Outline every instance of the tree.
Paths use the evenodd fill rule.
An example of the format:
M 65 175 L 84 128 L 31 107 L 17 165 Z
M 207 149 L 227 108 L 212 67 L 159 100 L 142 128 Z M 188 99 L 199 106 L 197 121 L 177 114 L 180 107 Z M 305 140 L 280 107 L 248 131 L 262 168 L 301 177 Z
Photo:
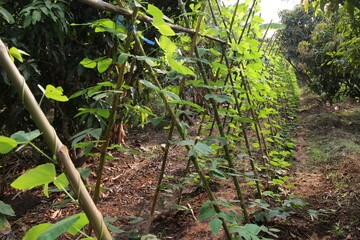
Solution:
M 350 15 L 344 6 L 339 8 L 336 12 L 329 12 L 326 16 L 321 12 L 316 13 L 313 8 L 309 8 L 307 12 L 302 6 L 294 10 L 281 13 L 282 22 L 288 26 L 282 31 L 281 40 L 289 61 L 294 65 L 300 75 L 304 76 L 309 87 L 317 93 L 326 101 L 332 102 L 334 98 L 344 96 L 342 95 L 353 97 L 359 96 L 359 76 L 357 64 L 357 58 L 353 58 L 359 51 L 358 44 L 358 31 L 353 31 L 354 24 L 358 22 L 359 14 L 359 10 L 355 10 L 353 16 Z M 303 27 L 299 27 L 297 23 L 301 23 Z

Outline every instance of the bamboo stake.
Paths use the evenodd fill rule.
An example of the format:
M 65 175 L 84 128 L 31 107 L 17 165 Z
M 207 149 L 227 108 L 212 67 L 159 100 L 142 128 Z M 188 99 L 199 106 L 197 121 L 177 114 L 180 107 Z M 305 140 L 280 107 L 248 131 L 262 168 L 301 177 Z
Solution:
M 183 129 L 174 112 L 174 111 L 170 105 L 165 94 L 161 91 L 159 93 L 159 94 L 163 101 L 167 110 L 175 124 L 176 127 L 180 135 L 183 140 L 187 140 Z M 197 163 L 197 160 L 195 156 L 192 156 L 192 161 L 197 172 L 202 180 L 203 185 L 204 183 L 204 188 L 208 196 L 211 201 L 216 201 L 216 200 L 213 195 L 212 191 L 208 182 Z M 149 64 L 145 63 L 145 65 L 148 70 L 150 74 L 150 76 L 155 86 L 156 86 L 161 90 L 163 88 L 162 87 L 156 76 L 155 72 Z M 141 54 L 142 56 L 146 56 L 145 52 L 139 39 L 136 35 L 134 37 L 136 46 Z M 232 236 L 229 231 L 226 224 L 225 219 L 221 218 L 220 218 L 222 222 L 225 233 L 227 237 L 227 239 L 231 240 Z M 220 210 L 219 208 L 214 206 L 215 210 L 219 212 L 220 214 Z M 187 145 L 186 146 L 188 152 L 192 149 Z
M 264 167 L 266 168 L 266 160 L 269 160 L 268 156 L 266 144 L 262 133 L 261 132 L 261 126 L 259 121 L 253 110 L 254 109 L 250 109 L 250 113 L 251 113 L 253 120 L 258 124 L 254 124 L 256 134 L 262 155 L 262 159 Z M 252 104 L 252 101 L 250 100 L 249 91 L 251 95 L 251 90 L 249 84 L 250 83 L 246 83 L 245 79 L 241 71 L 240 70 L 240 74 L 242 81 L 243 85 L 246 91 L 246 96 L 249 103 L 250 104 Z M 246 23 L 247 24 L 250 18 L 250 16 L 254 16 L 255 13 L 254 8 L 258 0 L 254 0 L 247 18 Z M 238 42 L 239 44 L 243 36 L 246 25 L 245 26 L 239 39 L 238 38 Z M 248 27 L 248 30 L 247 35 L 249 34 L 251 23 L 250 23 Z M 229 39 L 231 39 L 230 34 L 230 32 L 227 32 Z M 260 190 L 259 186 L 257 181 L 257 190 L 260 191 Z M 244 69 L 244 66 L 241 62 L 239 65 Z M 251 164 L 252 168 L 254 166 L 252 161 L 251 160 Z M 261 192 L 258 192 L 259 196 L 260 198 L 261 196 Z M 246 133 L 245 129 L 243 129 L 243 133 L 245 134 Z M 223 53 L 223 55 L 226 59 L 226 54 Z M 263 45 L 260 45 L 259 50 L 259 52 L 262 46 Z M 235 99 L 237 99 L 237 95 L 234 95 Z M 227 66 L 229 69 L 229 63 L 228 61 Z M 224 49 L 223 45 L 221 49 Z M 241 114 L 240 111 L 237 113 Z M 219 4 L 217 4 L 219 9 Z M 230 79 L 231 77 L 231 72 L 230 74 Z M 267 174 L 267 170 L 265 168 L 266 172 Z M 266 182 L 268 185 L 268 180 Z M 265 34 L 264 39 L 266 35 L 267 34 Z M 269 25 L 268 28 L 269 30 Z
M 111 240 L 112 238 L 104 222 L 101 214 L 94 203 L 85 186 L 69 155 L 67 147 L 63 145 L 60 139 L 59 139 L 55 130 L 51 125 L 42 111 L 30 89 L 26 83 L 24 78 L 20 73 L 13 62 L 11 60 L 8 54 L 7 49 L 0 38 L 0 61 L 1 65 L 6 72 L 13 86 L 20 96 L 23 104 L 30 114 L 36 125 L 43 134 L 45 142 L 46 142 L 51 152 L 56 155 L 58 161 L 61 168 L 66 175 L 74 192 L 76 197 L 79 201 L 80 206 L 84 211 L 94 229 L 97 236 L 100 240 Z
M 168 135 L 166 144 L 164 152 L 162 158 L 162 162 L 159 175 L 157 184 L 152 201 L 149 217 L 147 223 L 145 233 L 149 233 L 153 218 L 156 206 L 157 201 L 160 191 L 161 186 L 165 172 L 167 161 L 167 157 L 169 152 L 170 146 L 170 142 L 172 138 L 174 129 L 175 127 L 175 123 L 176 122 L 172 121 Z
M 241 188 L 237 176 L 234 175 L 232 176 L 238 198 L 240 201 L 240 205 L 243 211 L 245 222 L 248 223 L 250 222 L 248 213 L 245 205 L 243 196 Z M 216 120 L 220 134 L 221 137 L 226 138 L 223 126 L 221 122 L 220 117 L 218 111 L 217 104 L 213 98 L 210 98 L 210 102 L 213 108 L 214 112 L 214 116 Z M 223 147 L 225 153 L 225 157 L 228 163 L 232 173 L 235 174 L 235 167 L 232 158 L 231 159 L 229 148 L 227 142 Z M 206 85 L 209 85 L 209 83 L 205 72 L 201 62 L 197 62 L 200 69 L 200 72 Z M 195 52 L 197 58 L 200 58 L 197 48 Z M 211 93 L 210 89 L 209 88 L 208 91 L 210 95 Z
M 93 199 L 95 204 L 97 204 L 99 197 L 101 185 L 103 171 L 106 160 L 105 157 L 106 157 L 107 149 L 109 145 L 111 136 L 111 132 L 116 119 L 116 113 L 117 109 L 120 99 L 120 93 L 116 93 L 112 101 L 110 113 L 105 131 L 102 137 L 103 143 L 100 149 L 100 153 L 99 164 L 97 168 L 97 172 L 95 188 L 93 195 Z M 120 66 L 116 88 L 117 92 L 121 90 L 124 80 L 126 61 Z M 132 39 L 133 31 L 129 31 L 126 39 L 125 40 L 124 53 L 129 53 L 130 46 Z M 138 7 L 134 9 L 131 21 L 131 26 L 134 25 L 138 11 Z M 90 235 L 92 231 L 91 225 L 88 229 L 88 235 Z
M 242 209 L 244 217 L 246 223 L 250 222 L 248 213 L 245 205 L 243 196 L 241 188 L 239 182 L 235 173 L 236 173 L 235 167 L 232 158 L 231 159 L 229 148 L 227 143 L 225 143 L 223 147 L 225 154 L 225 159 L 226 159 L 233 174 L 232 178 L 234 183 L 238 198 L 240 201 L 240 205 Z M 214 117 L 218 126 L 219 131 L 221 137 L 226 138 L 223 126 L 221 122 L 218 110 L 217 104 L 213 98 L 210 98 L 210 102 L 213 108 L 214 112 Z M 197 64 L 199 68 L 200 72 L 205 84 L 209 85 L 208 77 L 207 76 L 205 72 L 205 70 L 201 62 L 197 60 Z M 195 45 L 195 55 L 197 59 L 200 59 L 199 51 L 198 50 L 197 45 Z M 212 92 L 209 88 L 207 93 L 211 94 Z M 186 17 L 186 13 L 183 8 L 185 19 Z M 204 6 L 206 3 L 205 1 Z
M 196 43 L 198 38 L 200 29 L 204 16 L 205 15 L 200 15 L 197 20 L 197 24 L 195 30 L 196 33 L 194 35 L 190 45 L 190 50 L 188 54 L 191 58 L 195 50 Z M 182 1 L 183 0 L 178 0 L 178 4 L 182 12 L 184 13 L 186 12 L 185 7 Z M 188 174 L 190 166 L 191 161 L 189 157 L 185 170 L 184 177 Z M 182 92 L 185 84 L 186 76 L 184 75 L 182 79 L 182 80 L 180 88 L 182 94 Z M 180 189 L 178 196 L 177 204 L 179 205 L 181 201 L 181 198 L 183 189 Z M 190 27 L 190 22 L 187 16 L 185 15 L 184 17 L 186 25 L 186 26 Z M 206 3 L 201 6 L 200 12 L 204 12 L 206 7 Z M 198 133 L 200 133 L 201 124 L 199 127 Z M 198 139 L 195 141 L 195 145 L 197 143 Z
M 250 11 L 247 17 L 246 22 L 240 37 L 239 38 L 237 43 L 240 44 L 241 41 L 245 31 L 246 27 L 249 22 L 250 18 L 252 14 L 252 12 L 256 12 L 254 11 L 255 5 L 257 2 L 257 0 L 254 0 L 252 5 L 250 9 Z M 251 25 L 250 23 L 249 25 Z
M 105 162 L 105 157 L 110 140 L 112 127 L 115 122 L 116 116 L 116 112 L 119 102 L 120 97 L 120 93 L 116 93 L 113 99 L 111 107 L 110 115 L 108 119 L 108 123 L 102 140 L 104 140 L 100 150 L 100 156 L 99 165 L 97 171 L 97 178 L 94 192 L 93 197 L 95 205 L 98 201 L 103 170 Z M 124 79 L 126 60 L 120 67 L 116 89 L 117 91 L 121 90 Z M 126 40 L 125 39 L 124 53 L 128 53 L 129 51 L 132 40 L 133 31 L 129 31 Z M 138 8 L 134 9 L 132 18 L 131 22 L 131 26 L 133 26 L 135 22 L 137 13 L 138 13 Z
M 232 86 L 232 94 L 235 100 L 235 106 L 237 110 L 238 114 L 240 118 L 242 117 L 241 108 L 241 103 L 239 103 L 238 98 L 239 94 L 236 94 L 235 89 L 234 80 L 232 76 L 231 70 L 230 63 L 226 54 L 224 46 L 221 46 L 222 50 L 222 56 L 225 60 L 225 63 L 228 69 L 228 73 L 227 77 L 229 78 L 231 86 Z M 247 135 L 246 136 L 246 131 L 244 123 L 242 121 L 241 126 L 244 137 L 245 143 L 248 153 L 250 161 L 250 165 L 254 174 L 255 178 L 258 179 L 258 175 L 256 167 L 254 162 L 251 156 L 252 156 L 250 146 Z M 256 181 L 256 187 L 258 196 L 261 200 L 262 196 L 262 195 L 259 183 L 260 182 Z M 231 40 L 230 31 L 227 31 L 228 38 Z M 225 26 L 226 26 L 225 21 L 221 13 L 221 17 Z M 251 16 L 254 5 L 253 5 L 249 13 Z M 217 22 L 214 17 L 214 22 L 217 26 Z M 213 18 L 216 14 L 212 13 Z M 223 126 L 225 126 L 225 118 L 224 121 Z M 211 7 L 211 11 L 213 12 L 213 9 Z M 232 23 L 230 27 L 232 27 L 233 21 L 232 22 Z M 255 118 L 254 121 L 256 121 Z M 238 1 L 237 4 L 239 3 Z M 237 5 L 236 8 L 237 10 Z M 229 107 L 230 103 L 228 106 Z
M 234 89 L 235 88 L 234 84 L 234 81 L 231 74 L 230 69 L 230 64 L 228 58 L 227 58 L 225 53 L 225 49 L 223 48 L 225 59 L 226 64 L 228 69 L 229 69 L 230 81 L 232 88 L 232 93 L 234 97 L 235 101 L 235 104 L 239 117 L 242 117 L 241 110 L 241 106 L 239 102 L 238 101 L 238 93 L 237 95 Z M 256 167 L 253 160 L 251 158 L 251 154 L 250 145 L 247 137 L 244 123 L 242 122 L 241 124 L 247 149 L 248 149 L 248 153 L 250 160 L 250 164 L 252 169 L 254 173 L 255 178 L 258 179 L 258 175 Z M 258 196 L 261 200 L 262 197 L 262 194 L 260 188 L 259 183 L 260 182 L 256 181 L 256 187 L 258 195 Z M 256 118 L 255 120 L 253 115 L 253 120 L 256 121 Z
M 243 27 L 242 32 L 237 42 L 239 45 L 241 41 L 246 28 L 249 23 L 250 16 L 253 14 L 254 9 L 256 1 L 257 0 L 254 0 L 252 5 L 249 11 L 247 18 Z M 221 9 L 220 5 L 218 1 L 215 1 L 223 23 L 225 28 L 227 28 L 227 25 L 225 20 L 221 13 Z M 211 4 L 211 0 L 208 0 L 208 1 L 210 5 L 210 9 L 216 26 L 217 25 L 218 26 L 215 15 L 213 12 L 213 9 Z M 236 11 L 235 11 L 234 11 L 231 24 L 228 29 L 232 29 L 233 25 L 235 21 L 232 20 L 234 20 L 236 15 Z M 210 131 L 209 136 L 211 136 L 215 122 L 215 119 L 213 119 L 212 125 Z M 232 40 L 229 30 L 226 32 L 230 43 Z M 217 79 L 219 74 L 220 68 L 219 68 L 216 73 L 216 75 L 215 79 Z M 236 5 L 235 10 L 239 9 L 238 8 L 239 1 L 237 1 Z M 222 55 L 221 58 L 220 63 L 222 63 L 224 59 L 224 55 Z M 225 82 L 225 85 L 228 79 L 228 75 Z M 235 37 L 233 33 L 233 37 L 235 41 Z M 225 124 L 226 117 L 225 116 L 224 123 Z
M 268 25 L 262 40 L 258 49 L 259 52 L 262 47 L 265 39 L 269 30 L 273 20 L 271 20 L 269 24 L 270 25 Z
M 168 136 L 164 152 L 162 159 L 162 163 L 158 180 L 157 187 L 156 187 L 151 207 L 150 211 L 150 215 L 147 223 L 146 232 L 148 233 L 150 230 L 151 225 L 153 218 L 153 217 L 155 210 L 156 204 L 160 190 L 161 185 L 165 171 L 168 153 L 169 153 L 170 144 L 172 139 L 173 132 L 175 125 L 175 121 L 172 119 Z M 199 26 L 197 26 L 196 30 L 191 43 L 190 46 L 190 51 L 189 55 L 191 55 L 194 49 L 194 44 L 196 43 L 196 39 L 198 35 L 198 30 Z M 183 76 L 181 82 L 179 92 L 179 96 L 181 97 L 184 88 L 186 77 L 187 76 Z M 182 192 L 181 190 L 179 194 L 178 204 L 180 204 L 180 200 Z M 179 5 L 181 9 L 184 7 L 181 1 L 182 0 L 180 0 Z M 185 171 L 189 171 L 188 170 L 189 165 L 190 159 L 187 164 L 186 169 Z M 179 108 L 179 104 L 176 104 L 175 111 Z M 188 19 L 186 18 L 185 22 L 186 20 L 187 25 L 189 25 Z

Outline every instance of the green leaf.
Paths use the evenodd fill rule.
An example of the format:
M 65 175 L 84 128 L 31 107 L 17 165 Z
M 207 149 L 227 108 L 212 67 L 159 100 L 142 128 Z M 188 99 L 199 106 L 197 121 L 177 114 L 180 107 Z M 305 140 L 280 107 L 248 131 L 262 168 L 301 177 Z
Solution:
M 28 230 L 23 238 L 23 240 L 34 240 L 38 238 L 40 234 L 50 227 L 53 224 L 48 223 L 44 223 L 35 226 Z
M 71 228 L 67 231 L 74 236 L 75 235 L 86 225 L 90 222 L 89 221 L 85 213 L 78 213 L 80 214 L 76 214 L 73 216 L 77 216 L 80 218 L 70 227 Z
M 86 93 L 87 91 L 87 89 L 83 89 L 83 90 L 78 91 L 71 95 L 69 98 L 70 99 L 78 97 Z
M 175 32 L 167 25 L 163 19 L 164 15 L 160 9 L 153 5 L 149 4 L 148 3 L 148 8 L 147 12 L 151 15 L 153 16 L 153 20 L 152 24 L 157 28 L 162 35 L 169 36 L 174 36 L 175 34 Z
M 152 23 L 159 31 L 162 35 L 169 36 L 174 36 L 176 35 L 174 31 L 170 28 L 170 26 L 166 24 L 166 23 L 163 19 L 159 18 L 154 18 Z
M 198 221 L 200 221 L 207 218 L 215 216 L 217 214 L 215 210 L 213 209 L 212 209 L 211 205 L 206 203 L 207 204 L 202 205 L 202 207 L 200 209 L 199 218 L 198 216 Z
M 161 91 L 159 88 L 150 82 L 146 80 L 140 80 L 140 84 L 141 83 L 147 87 L 152 89 L 156 91 Z
M 216 218 L 212 219 L 209 223 L 209 225 L 214 235 L 217 235 L 219 232 L 222 226 L 222 222 L 219 218 Z
M 0 232 L 4 234 L 5 235 L 6 233 L 10 233 L 11 231 L 11 226 L 7 219 L 6 218 L 3 214 L 0 214 Z
M 26 28 L 31 24 L 31 15 L 27 15 L 25 18 L 24 22 L 23 27 Z
M 193 155 L 198 156 L 210 154 L 213 152 L 213 149 L 212 149 L 207 145 L 203 143 L 199 142 L 194 146 L 194 148 L 193 149 L 189 151 L 189 155 L 191 156 Z
M 78 171 L 80 175 L 83 179 L 87 179 L 90 175 L 90 174 L 92 171 L 92 169 L 90 168 L 85 168 L 79 167 L 81 168 L 77 168 Z
M 109 223 L 112 222 L 113 222 L 117 220 L 116 218 L 105 217 L 104 220 L 104 221 L 106 225 L 110 231 L 116 233 L 120 233 L 118 234 L 122 233 L 127 232 Z
M 78 216 L 73 215 L 52 225 L 40 234 L 37 240 L 53 240 L 60 236 L 60 235 L 68 230 L 80 217 Z
M 146 116 L 148 115 L 156 117 L 156 115 L 155 114 L 151 112 L 151 109 L 145 106 L 135 105 L 137 106 L 132 106 L 129 104 L 125 104 L 125 106 L 131 109 L 133 109 L 137 112 L 139 112 L 145 114 Z
M 79 113 L 74 116 L 74 118 L 84 114 L 87 113 L 96 114 L 102 117 L 107 118 L 110 116 L 110 111 L 107 109 L 97 109 L 83 108 L 79 108 Z
M 95 28 L 95 32 L 109 32 L 113 33 L 116 26 L 115 22 L 109 19 L 100 19 L 96 21 L 95 21 L 91 24 L 93 28 L 94 26 Z
M 138 223 L 144 220 L 142 217 L 132 216 L 128 216 L 128 218 L 134 219 L 128 222 L 128 223 L 133 224 Z
M 101 73 L 102 73 L 106 71 L 111 64 L 112 63 L 112 59 L 111 58 L 107 58 L 105 59 L 104 59 L 98 62 L 97 64 L 97 68 L 100 74 Z
M 274 185 L 282 184 L 285 182 L 279 179 L 272 179 L 272 181 Z
M 308 210 L 307 210 L 309 215 L 313 218 L 318 219 L 318 211 L 316 210 L 310 209 Z
M 214 70 L 217 70 L 219 68 L 220 70 L 225 72 L 229 70 L 228 69 L 224 64 L 216 63 L 218 62 L 214 62 L 210 64 L 214 67 Z
M 32 17 L 32 24 L 34 25 L 41 20 L 41 11 L 37 10 L 35 10 L 34 12 L 33 10 Z
M 198 48 L 199 56 L 201 57 L 207 53 L 207 51 L 210 51 L 208 49 L 204 48 Z
M 48 184 L 44 184 L 43 192 L 46 197 L 49 197 L 49 191 L 48 193 L 49 188 L 48 190 Z
M 0 6 L 0 16 L 1 14 L 3 18 L 10 24 L 16 23 L 15 22 L 15 21 L 12 15 L 4 8 Z
M 160 124 L 164 118 L 165 117 L 155 117 L 157 118 L 153 118 L 151 121 L 151 123 L 154 125 L 152 126 L 156 126 Z
M 190 146 L 194 145 L 194 141 L 192 140 L 182 140 L 184 141 L 180 141 L 176 142 L 176 145 L 182 145 L 180 146 L 190 145 Z
M 26 189 L 42 185 L 47 184 L 53 181 L 56 175 L 55 166 L 55 165 L 51 163 L 47 163 L 47 164 L 40 165 L 35 168 L 30 170 L 19 177 L 12 183 L 11 182 L 11 186 L 17 189 Z
M 159 61 L 159 59 L 155 58 L 153 58 L 145 56 L 136 56 L 136 59 L 139 61 L 144 61 L 150 66 L 154 66 L 155 64 L 154 65 L 154 60 Z
M 102 132 L 102 128 L 97 128 L 92 130 L 88 133 L 91 135 L 91 136 L 97 139 L 99 139 L 101 136 Z
M 129 56 L 133 56 L 130 54 L 124 53 L 120 53 L 122 54 L 118 57 L 118 64 L 122 65 L 123 64 L 124 64 Z
M 259 234 L 261 230 L 261 227 L 255 224 L 245 224 L 244 227 L 250 234 L 255 235 L 255 236 Z
M 170 91 L 164 90 L 162 90 L 163 93 L 169 97 L 169 102 L 177 101 L 181 101 L 180 97 L 176 94 Z
M 96 63 L 96 62 L 90 59 L 86 58 L 85 58 L 79 63 L 86 68 L 91 68 L 91 69 L 95 68 L 97 64 Z
M 196 110 L 200 112 L 206 111 L 205 110 L 205 109 L 198 105 L 192 102 L 184 100 L 173 100 L 168 102 L 170 103 L 185 104 L 195 108 L 195 110 Z
M 155 18 L 162 18 L 164 15 L 162 11 L 158 8 L 155 6 L 151 4 L 148 4 L 148 8 L 147 12 Z
M 162 49 L 167 52 L 167 55 L 172 56 L 174 53 L 178 48 L 169 38 L 165 36 L 161 36 L 159 40 L 159 44 Z
M 9 52 L 9 54 L 18 60 L 18 61 L 23 62 L 23 59 L 21 53 L 17 48 L 13 47 L 11 47 L 8 52 Z
M 211 98 L 220 103 L 226 102 L 233 103 L 233 99 L 231 97 L 224 95 L 210 94 L 206 94 L 205 97 L 205 99 L 211 99 Z
M 65 174 L 66 173 L 63 173 L 61 174 L 57 177 L 56 178 L 54 181 L 55 186 L 59 189 L 61 189 L 66 188 L 69 184 L 69 182 Z
M 14 139 L 3 136 L 0 136 L 0 153 L 2 154 L 6 154 L 16 147 L 18 143 Z
M 236 213 L 230 214 L 232 213 L 221 212 L 216 215 L 220 218 L 226 219 L 224 220 L 231 222 L 232 222 L 236 221 L 234 215 L 237 215 L 235 216 L 240 217 L 240 221 L 239 222 L 243 221 L 241 220 L 241 216 Z
M 212 176 L 222 179 L 227 179 L 227 178 L 226 174 L 218 169 L 212 169 L 211 174 Z
M 256 148 L 259 148 L 260 147 L 259 143 L 252 143 L 252 146 Z
M 7 204 L 2 201 L 0 201 L 0 213 L 2 214 L 11 216 L 15 216 L 15 213 L 12 208 L 11 205 Z
M 36 130 L 26 133 L 23 131 L 19 131 L 11 135 L 11 138 L 17 141 L 18 144 L 26 144 L 36 138 L 41 135 L 40 131 L 39 130 Z
M 45 91 L 45 95 L 47 98 L 62 102 L 65 102 L 69 100 L 63 93 L 63 89 L 60 87 L 55 88 L 53 85 L 47 85 Z
M 181 65 L 183 64 L 179 62 L 177 62 L 173 59 L 172 58 L 168 58 L 168 62 L 169 62 L 171 68 L 175 71 L 181 74 L 185 75 L 189 75 L 196 76 L 194 72 L 189 68 L 185 66 Z
M 142 236 L 140 240 L 159 240 L 156 236 L 151 234 L 147 234 L 147 235 Z

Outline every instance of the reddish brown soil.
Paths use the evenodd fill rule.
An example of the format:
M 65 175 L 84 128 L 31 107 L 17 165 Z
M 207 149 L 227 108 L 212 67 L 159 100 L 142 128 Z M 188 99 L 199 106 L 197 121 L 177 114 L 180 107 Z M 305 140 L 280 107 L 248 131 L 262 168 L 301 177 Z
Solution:
M 295 134 L 297 145 L 296 159 L 288 172 L 290 182 L 296 186 L 290 190 L 295 194 L 310 204 L 303 209 L 297 211 L 285 221 L 278 219 L 265 223 L 269 227 L 274 227 L 280 229 L 279 239 L 310 239 L 314 240 L 323 239 L 360 239 L 360 230 L 359 219 L 360 213 L 359 198 L 360 168 L 358 159 L 354 157 L 344 159 L 340 164 L 327 167 L 307 164 L 308 154 L 308 144 L 307 139 L 310 131 L 303 121 L 307 116 L 328 109 L 315 103 L 313 107 L 299 113 L 298 130 Z M 161 163 L 162 144 L 166 141 L 167 134 L 165 130 L 160 131 L 148 130 L 131 130 L 126 142 L 130 148 L 146 153 L 146 155 L 112 152 L 116 160 L 106 162 L 103 185 L 107 187 L 101 194 L 98 206 L 105 217 L 112 217 L 116 219 L 112 224 L 128 232 L 115 235 L 115 239 L 128 239 L 127 234 L 132 231 L 135 235 L 135 229 L 140 232 L 144 231 L 148 217 Z M 203 239 L 225 239 L 222 229 L 217 237 L 213 235 L 208 225 L 208 221 L 196 221 L 199 211 L 199 206 L 208 200 L 207 196 L 201 186 L 188 185 L 183 192 L 181 204 L 194 210 L 192 211 L 175 210 L 170 208 L 177 200 L 178 190 L 170 188 L 166 191 L 162 191 L 156 208 L 156 214 L 150 231 L 161 239 L 180 239 L 184 240 Z M 55 222 L 67 216 L 80 212 L 80 209 L 72 204 L 68 204 L 58 209 L 50 205 L 64 200 L 65 194 L 52 193 L 47 199 L 39 188 L 22 192 L 15 196 L 17 191 L 9 189 L 5 193 L 2 200 L 12 205 L 16 213 L 16 217 L 8 218 L 12 226 L 12 232 L 6 235 L 7 239 L 20 239 L 29 228 L 38 224 L 46 222 Z M 171 148 L 167 165 L 165 183 L 171 185 L 179 183 L 178 178 L 183 175 L 187 160 L 183 149 L 178 146 Z M 212 184 L 212 189 L 218 198 L 222 196 L 228 199 L 237 199 L 230 180 L 216 184 Z M 339 191 L 334 183 L 327 177 L 330 171 L 335 171 L 352 183 L 348 188 Z M 319 213 L 319 219 L 313 219 L 306 213 L 308 209 L 324 209 L 323 213 Z M 245 199 L 254 199 L 253 188 L 243 184 Z M 136 216 L 144 219 L 139 222 L 131 225 L 129 216 Z M 95 170 L 96 162 L 92 160 L 85 165 Z M 69 235 L 64 235 L 59 239 L 80 239 Z M 89 185 L 94 184 L 94 175 L 90 175 Z M 336 231 L 337 224 L 340 228 Z M 331 213 L 332 209 L 336 214 Z

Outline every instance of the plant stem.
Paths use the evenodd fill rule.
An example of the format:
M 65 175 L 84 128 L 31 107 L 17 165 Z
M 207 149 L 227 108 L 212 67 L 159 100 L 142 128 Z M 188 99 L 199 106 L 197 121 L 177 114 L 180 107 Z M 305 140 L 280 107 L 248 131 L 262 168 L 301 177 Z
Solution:
M 101 147 L 100 152 L 100 157 L 99 164 L 97 170 L 97 176 L 95 188 L 94 192 L 93 197 L 95 204 L 98 202 L 101 184 L 103 170 L 105 162 L 105 158 L 108 146 L 110 141 L 111 133 L 116 117 L 116 113 L 120 97 L 120 93 L 116 93 L 113 99 L 111 106 L 110 117 L 109 115 L 107 126 L 105 130 L 105 134 L 103 135 L 102 140 L 104 141 Z M 121 65 L 116 86 L 116 91 L 120 91 L 123 83 L 125 71 L 126 61 Z M 130 45 L 133 39 L 133 30 L 128 31 L 128 35 L 125 41 L 124 53 L 129 53 Z M 135 8 L 133 12 L 132 20 L 131 23 L 131 27 L 135 22 L 137 13 L 139 8 Z
M 34 144 L 31 142 L 28 143 L 36 150 L 49 160 L 54 163 L 57 164 L 57 161 L 56 161 L 52 158 L 46 154 Z
M 152 199 L 152 203 L 150 211 L 149 219 L 148 219 L 146 228 L 145 232 L 148 233 L 149 233 L 154 214 L 157 201 L 161 186 L 164 174 L 165 174 L 165 170 L 167 162 L 167 158 L 170 146 L 170 142 L 172 138 L 175 122 L 173 121 L 172 120 L 171 124 L 167 139 L 167 140 L 164 152 L 162 158 L 162 162 L 160 171 L 157 184 L 154 195 Z

